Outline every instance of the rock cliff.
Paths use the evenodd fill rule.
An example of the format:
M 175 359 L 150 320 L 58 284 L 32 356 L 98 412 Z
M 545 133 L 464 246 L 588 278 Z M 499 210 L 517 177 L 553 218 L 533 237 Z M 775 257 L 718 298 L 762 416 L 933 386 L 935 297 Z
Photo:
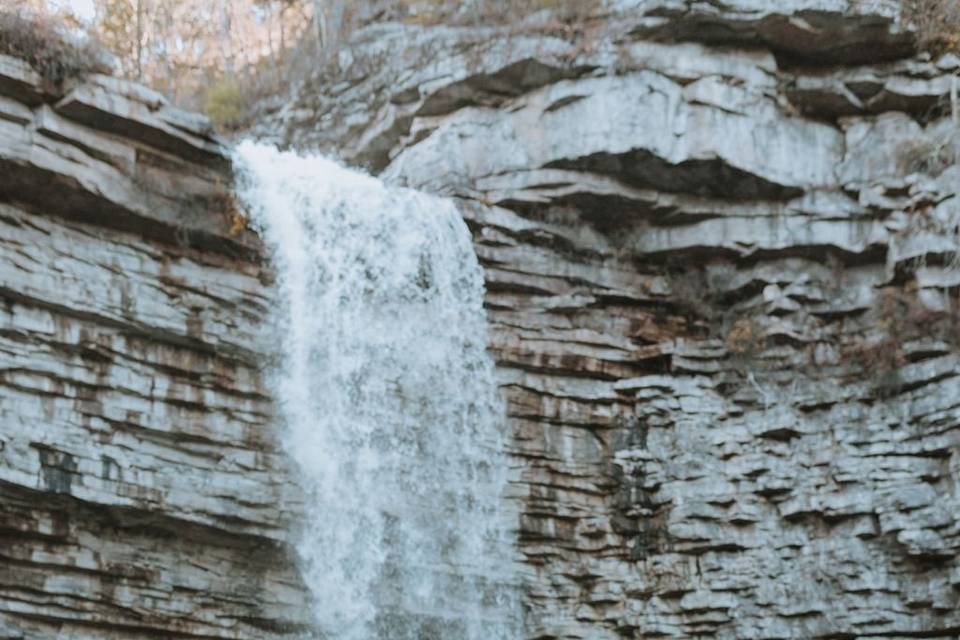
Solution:
M 958 215 L 957 57 L 918 55 L 897 3 L 880 0 L 613 0 L 574 25 L 538 18 L 507 29 L 380 24 L 361 30 L 335 70 L 321 70 L 254 132 L 283 145 L 331 151 L 388 179 L 457 198 L 485 268 L 491 341 L 513 431 L 519 544 L 528 567 L 529 638 L 598 640 L 641 637 L 806 638 L 955 637 L 960 634 L 960 431 Z M 272 354 L 262 332 L 271 289 L 256 241 L 233 224 L 223 148 L 205 124 L 141 87 L 99 76 L 54 91 L 16 59 L 0 58 L 0 344 L 0 638 L 293 638 L 308 628 L 310 606 L 289 551 L 301 500 L 271 430 L 271 406 L 257 371 Z
M 960 633 L 960 455 L 957 298 L 958 272 L 957 57 L 918 55 L 897 3 L 818 0 L 760 1 L 622 0 L 573 25 L 535 19 L 506 29 L 378 25 L 361 32 L 335 72 L 320 73 L 257 132 L 284 145 L 332 150 L 390 180 L 459 198 L 486 272 L 492 341 L 514 431 L 515 498 L 522 503 L 519 543 L 529 565 L 530 638 L 589 639 L 651 637 L 786 638 L 955 637 Z
M 223 149 L 205 120 L 173 108 L 151 90 L 104 76 L 92 76 L 69 87 L 51 88 L 21 60 L 0 56 L 0 525 L 0 638 L 288 638 L 310 619 L 305 593 L 287 545 L 292 514 L 299 511 L 296 492 L 285 476 L 286 462 L 277 454 L 269 399 L 258 377 L 264 356 L 261 321 L 269 302 L 257 241 L 246 232 L 231 234 L 230 177 Z

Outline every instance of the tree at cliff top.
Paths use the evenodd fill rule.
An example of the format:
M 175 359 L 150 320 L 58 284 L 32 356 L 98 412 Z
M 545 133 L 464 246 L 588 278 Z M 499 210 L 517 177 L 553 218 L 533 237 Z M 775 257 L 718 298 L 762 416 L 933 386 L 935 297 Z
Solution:
M 0 54 L 10 55 L 25 60 L 52 86 L 61 85 L 66 79 L 83 76 L 89 73 L 109 71 L 109 64 L 104 53 L 95 42 L 88 38 L 80 37 L 70 31 L 78 24 L 62 19 L 70 16 L 55 18 L 33 11 L 29 5 L 17 7 L 14 11 L 5 0 L 0 5 Z
M 175 102 L 198 108 L 206 97 L 207 88 L 215 86 L 219 78 L 241 79 L 250 83 L 251 70 L 263 60 L 272 60 L 282 56 L 285 50 L 297 42 L 311 19 L 307 9 L 299 3 L 288 0 L 230 0 L 97 0 L 97 18 L 93 28 L 103 42 L 118 56 L 121 72 L 124 76 L 144 81 L 169 94 Z
M 25 9 L 65 22 L 72 29 L 86 31 L 114 55 L 116 74 L 150 85 L 169 96 L 174 103 L 193 109 L 205 109 L 221 129 L 240 126 L 251 117 L 253 105 L 268 97 L 282 95 L 299 78 L 308 74 L 317 64 L 338 61 L 352 30 L 374 21 L 396 20 L 420 24 L 467 24 L 512 22 L 547 9 L 554 20 L 567 21 L 582 18 L 596 7 L 598 0 L 393 0 L 93 0 L 95 15 L 91 20 L 72 14 L 69 3 L 58 0 L 0 0 L 0 9 L 19 12 Z
M 86 32 L 105 46 L 115 57 L 117 74 L 152 86 L 168 94 L 176 103 L 193 108 L 201 107 L 206 97 L 207 88 L 215 85 L 219 78 L 229 77 L 250 83 L 259 64 L 281 59 L 298 43 L 312 21 L 311 4 L 303 0 L 94 0 L 95 16 L 88 21 L 70 11 L 69 3 L 48 0 L 0 0 L 0 10 L 19 15 L 28 12 L 35 17 L 63 22 L 71 29 Z M 274 81 L 285 74 L 269 73 Z

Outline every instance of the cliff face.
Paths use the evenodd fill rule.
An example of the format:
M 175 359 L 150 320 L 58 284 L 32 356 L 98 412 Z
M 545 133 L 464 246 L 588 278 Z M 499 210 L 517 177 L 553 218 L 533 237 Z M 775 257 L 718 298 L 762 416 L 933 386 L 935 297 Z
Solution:
M 359 33 L 338 73 L 320 72 L 289 105 L 260 126 L 257 134 L 287 145 L 333 150 L 389 179 L 458 198 L 485 269 L 492 345 L 513 431 L 520 548 L 528 564 L 529 638 L 719 637 L 752 638 L 954 637 L 960 633 L 960 380 L 958 373 L 958 139 L 951 100 L 960 58 L 914 56 L 913 36 L 897 24 L 898 3 L 830 0 L 759 1 L 617 0 L 581 24 L 528 23 L 507 30 L 379 25 Z M 301 504 L 271 427 L 271 406 L 257 370 L 275 353 L 262 331 L 270 291 L 255 238 L 233 234 L 223 149 L 203 123 L 141 87 L 98 76 L 54 92 L 17 60 L 0 58 L 0 598 L 0 638 L 294 638 L 309 626 L 309 604 L 288 545 Z
M 897 3 L 815 0 L 710 2 L 620 1 L 578 26 L 530 23 L 503 30 L 384 25 L 367 29 L 355 41 L 341 73 L 321 74 L 258 132 L 283 144 L 332 150 L 395 181 L 460 198 L 486 272 L 492 343 L 514 431 L 521 548 L 530 567 L 531 638 L 719 637 L 754 638 L 955 637 L 960 631 L 960 496 L 960 380 L 957 376 L 958 135 L 951 104 L 960 58 L 915 56 L 911 34 L 897 23 Z
M 52 91 L 22 61 L 0 56 L 0 526 L 0 638 L 286 638 L 310 620 L 305 594 L 286 543 L 297 498 L 275 444 L 270 405 L 257 371 L 264 360 L 261 321 L 269 302 L 255 240 L 244 234 L 230 236 L 229 179 L 224 152 L 203 119 L 172 109 L 161 96 L 136 85 L 97 75 L 64 90 Z

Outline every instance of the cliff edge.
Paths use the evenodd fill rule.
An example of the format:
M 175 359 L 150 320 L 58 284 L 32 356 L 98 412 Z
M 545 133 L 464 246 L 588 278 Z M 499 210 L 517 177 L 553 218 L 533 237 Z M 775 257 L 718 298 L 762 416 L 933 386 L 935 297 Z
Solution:
M 272 404 L 259 375 L 265 357 L 261 322 L 270 302 L 257 240 L 234 220 L 226 150 L 204 118 L 172 108 L 161 95 L 135 84 L 97 74 L 54 87 L 21 59 L 0 56 L 0 495 L 0 638 L 289 638 L 309 625 L 311 611 L 287 540 L 299 499 L 271 429 Z
M 257 132 L 284 145 L 332 150 L 392 181 L 459 198 L 485 268 L 492 341 L 514 431 L 515 497 L 521 505 L 520 546 L 530 567 L 531 638 L 600 639 L 647 637 L 792 638 L 951 637 L 960 633 L 960 504 L 958 261 L 957 77 L 960 57 L 920 53 L 898 2 L 626 0 L 601 4 L 574 23 L 538 18 L 499 29 L 379 24 L 359 32 L 335 68 L 320 71 Z

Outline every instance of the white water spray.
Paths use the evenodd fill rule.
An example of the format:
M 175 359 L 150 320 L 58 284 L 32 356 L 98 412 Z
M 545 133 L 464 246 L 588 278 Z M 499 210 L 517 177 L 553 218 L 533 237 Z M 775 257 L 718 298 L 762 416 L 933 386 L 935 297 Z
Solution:
M 514 640 L 522 636 L 511 536 L 514 525 L 503 504 L 506 470 L 503 411 L 497 397 L 482 305 L 483 281 L 467 229 L 451 202 L 406 190 L 388 188 L 377 179 L 347 170 L 322 157 L 302 157 L 246 142 L 238 148 L 239 197 L 248 206 L 273 256 L 279 295 L 276 341 L 283 360 L 271 377 L 286 427 L 286 447 L 299 465 L 309 490 L 306 530 L 300 543 L 306 581 L 316 599 L 316 621 L 322 637 L 332 640 Z

